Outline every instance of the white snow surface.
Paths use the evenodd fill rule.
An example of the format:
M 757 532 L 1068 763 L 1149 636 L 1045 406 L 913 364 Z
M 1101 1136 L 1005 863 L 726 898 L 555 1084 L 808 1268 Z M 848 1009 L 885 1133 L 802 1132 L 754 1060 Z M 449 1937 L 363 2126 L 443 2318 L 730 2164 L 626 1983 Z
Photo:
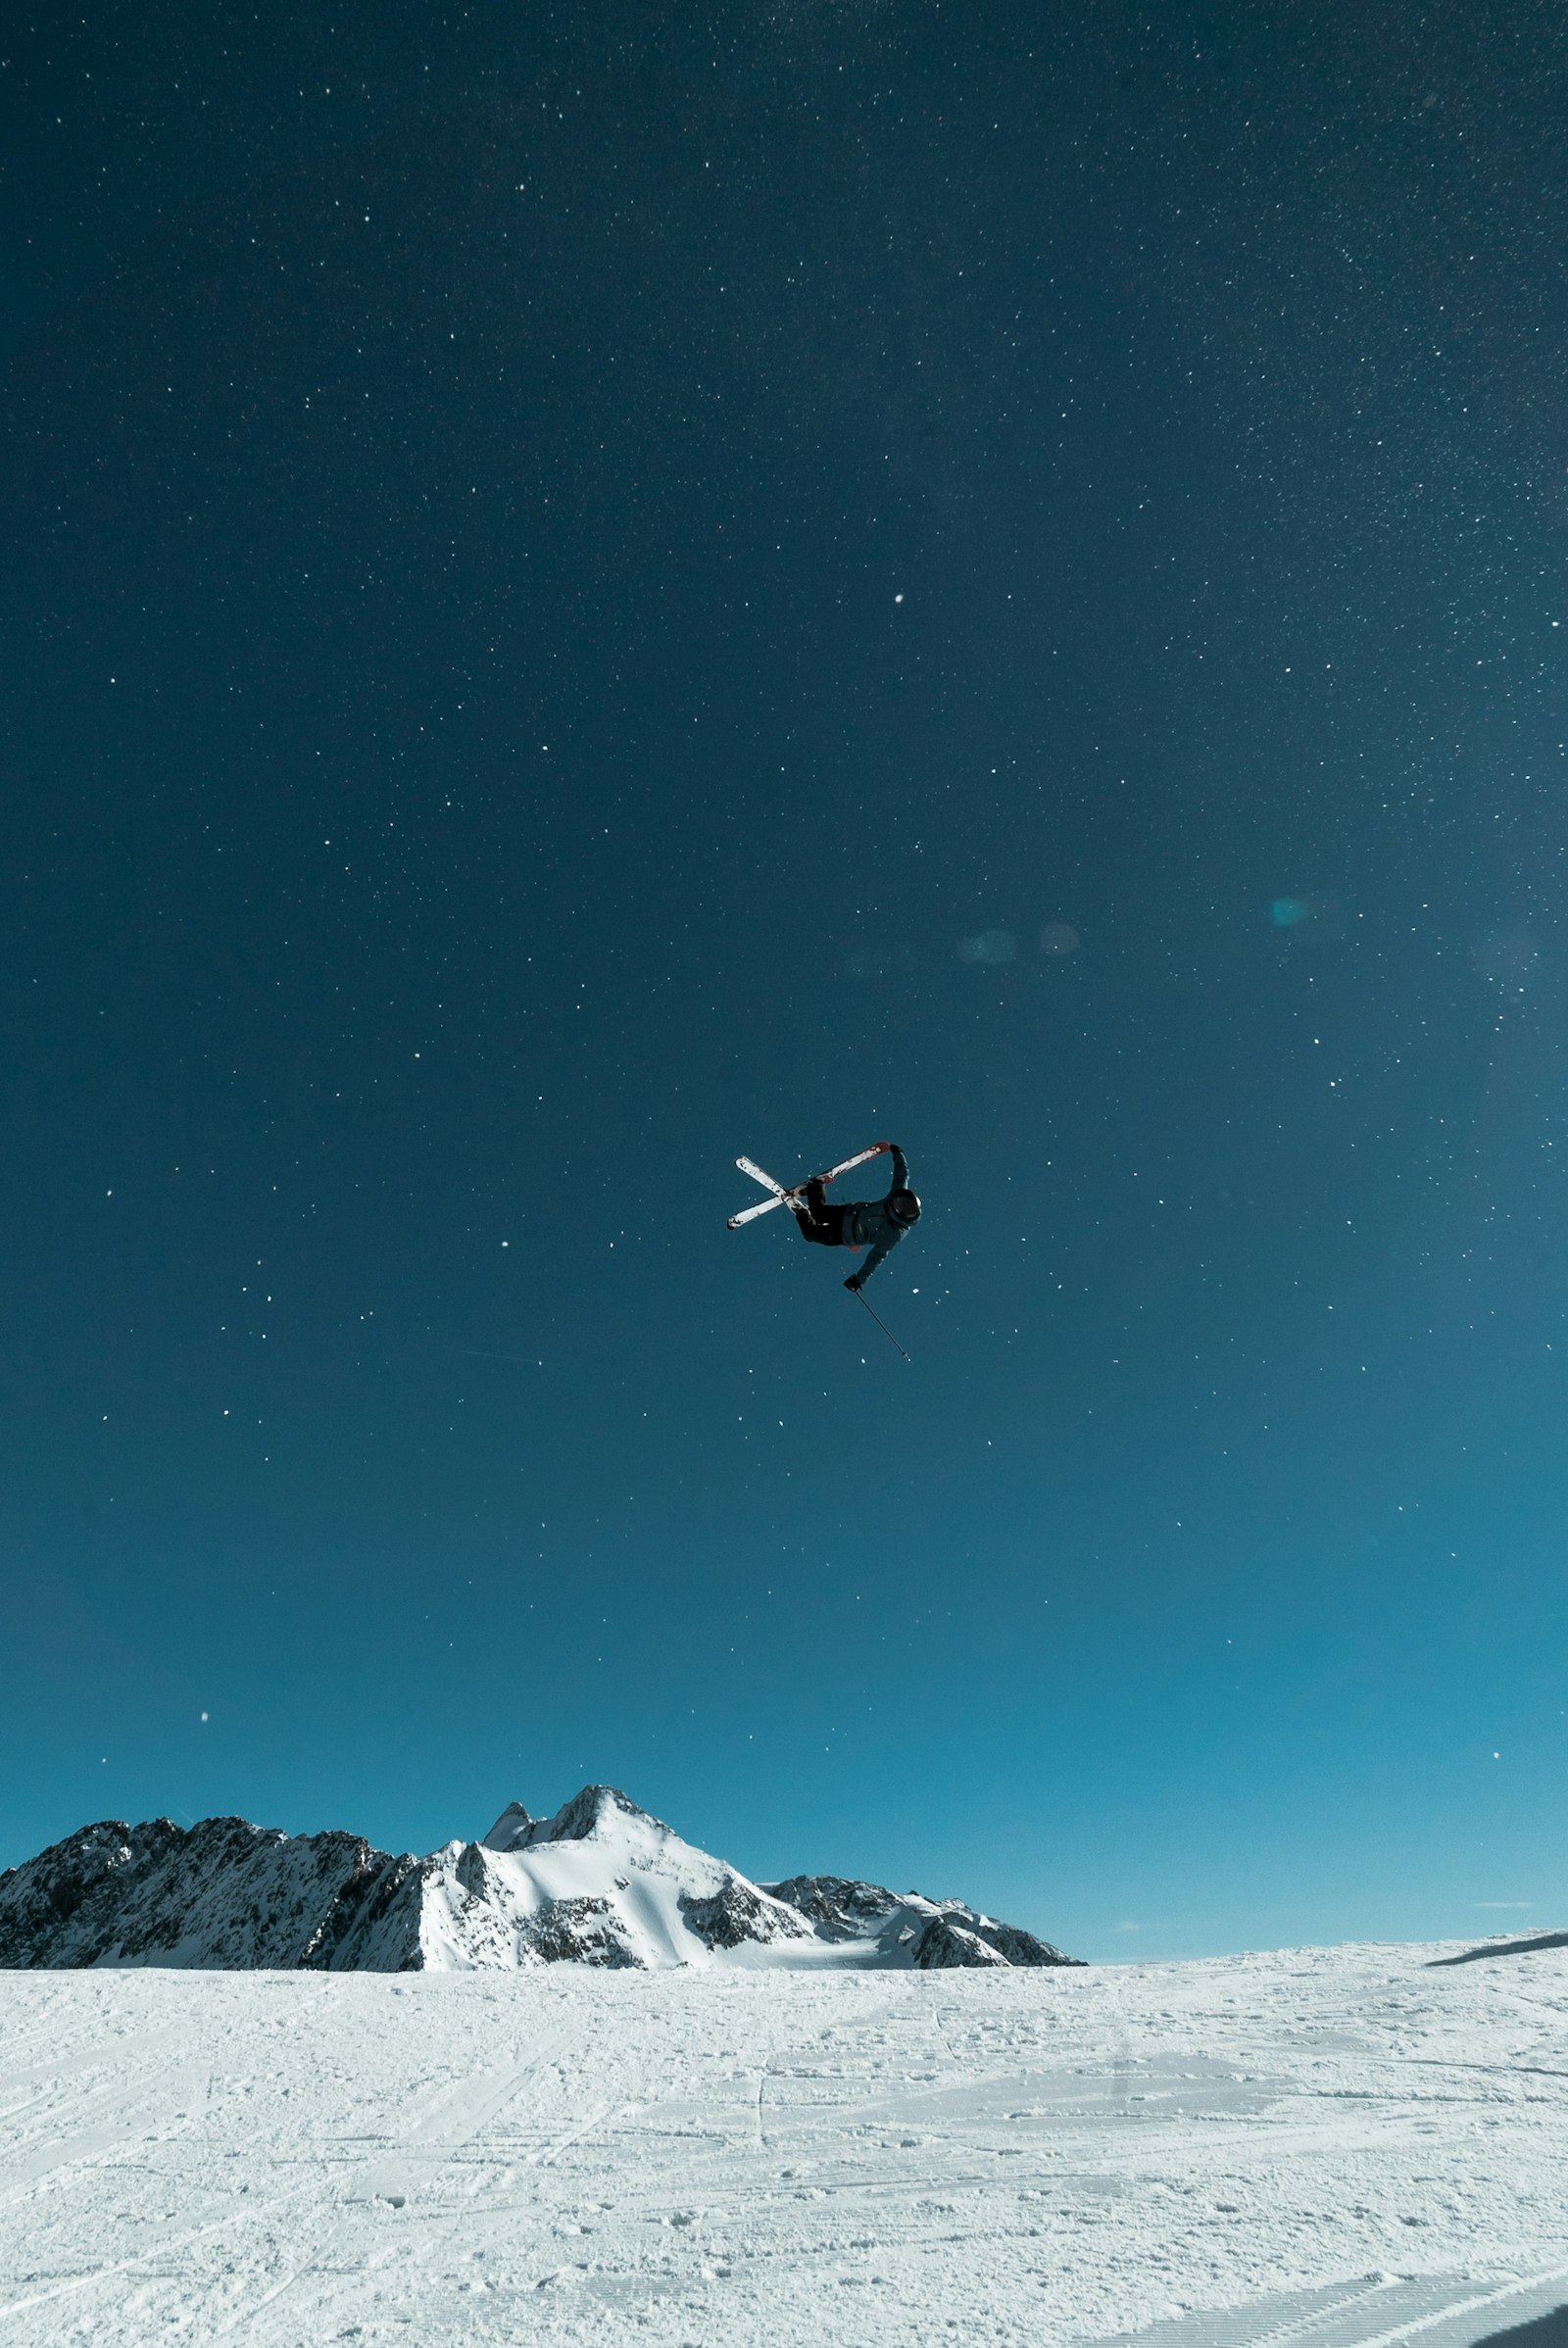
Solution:
M 0 2339 L 9 2348 L 190 2340 L 293 2348 L 334 2341 L 491 2344 L 651 2342 L 706 2348 L 1008 2342 L 1054 2348 L 1135 2340 L 1146 2348 L 1465 2348 L 1568 2300 L 1568 1947 L 1431 1970 L 1435 1947 L 1350 1946 L 1119 1968 L 883 1971 L 769 1968 L 361 1973 L 122 1971 L 0 1973 Z

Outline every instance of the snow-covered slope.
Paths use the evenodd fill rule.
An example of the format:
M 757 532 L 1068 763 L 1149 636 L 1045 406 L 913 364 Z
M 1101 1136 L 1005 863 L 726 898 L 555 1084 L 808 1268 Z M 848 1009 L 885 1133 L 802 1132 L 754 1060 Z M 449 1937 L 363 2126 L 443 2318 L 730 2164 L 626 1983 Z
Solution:
M 510 1805 L 479 1844 L 462 1849 L 451 1870 L 450 1883 L 462 1896 L 454 1903 L 444 1876 L 426 1903 L 424 1961 L 427 1966 L 514 1965 L 564 1960 L 654 1970 L 814 1944 L 811 1929 L 794 1909 L 760 1889 L 728 1865 L 692 1845 L 612 1788 L 589 1785 L 550 1819 L 534 1820 L 518 1803 Z
M 375 1972 L 503 1970 L 561 1962 L 648 1970 L 718 1964 L 936 1969 L 959 1966 L 1060 1965 L 1074 1962 L 1020 1929 L 1000 1925 L 963 1905 L 834 1879 L 802 1877 L 760 1887 L 607 1786 L 587 1786 L 552 1817 L 538 1821 L 513 1803 L 479 1842 L 453 1842 L 426 1857 L 391 1856 L 343 1832 L 294 1837 L 236 1819 L 206 1820 L 187 1832 L 166 1819 L 132 1828 L 115 1821 L 88 1827 L 0 1878 L 0 1968 L 147 1966 Z
M 1568 2300 L 1567 1947 L 1445 1968 L 1447 1947 L 1303 1949 L 1188 1964 L 951 1972 L 691 1968 L 648 1974 L 560 1964 L 516 1973 L 0 1973 L 0 2335 L 6 2348 L 1471 2348 Z

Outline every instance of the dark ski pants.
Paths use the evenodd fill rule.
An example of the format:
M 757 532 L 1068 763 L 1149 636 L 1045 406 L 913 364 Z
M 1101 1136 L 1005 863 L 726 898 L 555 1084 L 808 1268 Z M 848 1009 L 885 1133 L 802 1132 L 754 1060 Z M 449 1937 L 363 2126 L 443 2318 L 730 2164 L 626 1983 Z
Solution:
M 814 1179 L 805 1187 L 804 1206 L 794 1209 L 799 1227 L 806 1240 L 818 1244 L 836 1246 L 843 1244 L 843 1227 L 846 1209 L 841 1205 L 831 1205 L 826 1202 L 823 1185 Z

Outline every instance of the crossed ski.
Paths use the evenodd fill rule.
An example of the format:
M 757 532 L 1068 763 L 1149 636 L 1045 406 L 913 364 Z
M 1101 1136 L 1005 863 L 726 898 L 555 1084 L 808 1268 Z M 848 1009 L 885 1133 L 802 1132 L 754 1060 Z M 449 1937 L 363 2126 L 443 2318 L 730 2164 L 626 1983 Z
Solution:
M 772 1195 L 762 1200 L 741 1210 L 727 1219 L 727 1228 L 736 1229 L 780 1205 L 795 1209 L 802 1201 L 808 1183 L 804 1182 L 792 1188 L 784 1187 L 744 1154 L 736 1159 L 736 1166 Z M 884 1142 L 872 1146 L 808 1179 L 829 1183 L 841 1175 L 888 1150 L 892 1145 Z

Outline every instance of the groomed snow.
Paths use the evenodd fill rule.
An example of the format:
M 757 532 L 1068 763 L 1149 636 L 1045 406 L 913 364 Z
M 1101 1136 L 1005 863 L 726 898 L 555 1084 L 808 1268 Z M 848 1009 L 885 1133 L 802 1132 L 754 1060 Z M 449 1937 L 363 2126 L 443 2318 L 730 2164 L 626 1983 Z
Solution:
M 1148 2348 L 1463 2348 L 1568 2299 L 1568 1948 L 1430 1971 L 1432 1948 L 1357 1946 L 1119 1969 L 878 1975 L 738 1970 L 633 1975 L 561 1966 L 519 1975 L 0 1974 L 0 2341 L 16 2348 L 193 2339 L 285 2348 L 334 2341 L 438 2343 L 658 2342 L 920 2348 L 949 2338 L 1052 2348 L 1136 2336 Z

